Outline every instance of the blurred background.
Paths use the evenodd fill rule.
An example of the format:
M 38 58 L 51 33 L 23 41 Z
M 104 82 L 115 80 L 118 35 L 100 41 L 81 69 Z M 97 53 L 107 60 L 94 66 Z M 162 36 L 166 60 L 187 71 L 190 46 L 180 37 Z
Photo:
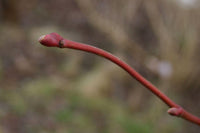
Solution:
M 200 54 L 200 1 L 196 0 L 93 0 L 21 0 L 0 0 L 0 117 L 0 133 L 95 133 L 198 133 L 199 127 L 179 118 L 169 116 L 166 112 L 169 108 L 125 72 L 115 65 L 104 59 L 88 53 L 67 49 L 48 48 L 40 45 L 38 41 L 39 36 L 52 32 L 56 32 L 68 39 L 85 43 L 104 49 L 116 55 L 129 64 L 150 81 L 173 100 L 195 115 L 200 116 L 200 80 L 199 76 L 200 72 L 199 62 Z

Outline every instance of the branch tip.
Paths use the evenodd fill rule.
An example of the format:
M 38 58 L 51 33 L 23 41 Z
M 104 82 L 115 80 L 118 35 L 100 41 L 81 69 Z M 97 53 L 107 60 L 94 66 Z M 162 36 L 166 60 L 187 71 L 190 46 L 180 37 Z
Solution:
M 51 34 L 44 35 L 40 37 L 38 41 L 43 45 L 45 46 L 52 47 L 59 47 L 59 42 L 63 39 L 59 34 L 55 33 L 49 33 Z

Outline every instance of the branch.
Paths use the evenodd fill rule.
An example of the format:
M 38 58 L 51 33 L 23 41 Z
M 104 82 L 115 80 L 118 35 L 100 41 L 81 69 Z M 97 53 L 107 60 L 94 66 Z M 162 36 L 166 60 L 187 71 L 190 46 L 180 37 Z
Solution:
M 180 117 L 191 122 L 196 124 L 200 126 L 200 118 L 197 117 L 192 114 L 191 114 L 185 110 L 180 106 L 174 102 L 163 93 L 151 83 L 147 80 L 131 67 L 127 64 L 121 60 L 117 57 L 101 49 L 88 45 L 76 42 L 75 42 L 65 39 L 58 34 L 56 33 L 49 33 L 51 34 L 44 35 L 39 38 L 39 41 L 42 45 L 50 47 L 69 48 L 73 49 L 80 50 L 95 54 L 105 58 L 111 61 L 119 66 L 127 72 L 134 78 L 138 81 L 149 90 L 166 104 L 171 108 L 167 111 L 170 115 Z

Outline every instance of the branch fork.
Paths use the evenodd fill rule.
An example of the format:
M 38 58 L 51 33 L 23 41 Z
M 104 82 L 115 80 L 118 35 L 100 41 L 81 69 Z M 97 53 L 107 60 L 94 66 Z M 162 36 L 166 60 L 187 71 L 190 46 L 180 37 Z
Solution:
M 149 90 L 166 104 L 170 107 L 167 112 L 168 112 L 168 114 L 182 118 L 200 126 L 200 118 L 197 117 L 183 109 L 183 108 L 174 102 L 151 83 L 147 80 L 131 67 L 127 64 L 121 60 L 117 57 L 101 49 L 88 45 L 80 43 L 65 39 L 58 34 L 56 33 L 49 33 L 51 34 L 44 35 L 39 38 L 39 42 L 43 45 L 49 47 L 69 48 L 73 49 L 80 50 L 95 54 L 105 58 L 111 61 L 119 66 L 127 72 L 135 79 L 138 81 Z

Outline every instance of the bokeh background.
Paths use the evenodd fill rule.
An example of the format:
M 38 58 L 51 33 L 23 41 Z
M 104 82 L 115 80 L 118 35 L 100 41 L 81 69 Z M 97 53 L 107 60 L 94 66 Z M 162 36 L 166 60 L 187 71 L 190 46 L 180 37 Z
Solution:
M 200 117 L 200 66 L 200 2 L 193 0 L 27 0 L 0 0 L 0 133 L 197 133 L 200 129 L 199 127 L 181 119 L 169 116 L 166 112 L 168 107 L 125 72 L 115 65 L 106 60 L 91 54 L 79 51 L 65 49 L 49 48 L 42 46 L 38 43 L 39 36 L 52 32 L 56 32 L 69 39 L 93 45 L 113 53 L 132 66 L 140 73 L 176 102 L 192 113 Z

